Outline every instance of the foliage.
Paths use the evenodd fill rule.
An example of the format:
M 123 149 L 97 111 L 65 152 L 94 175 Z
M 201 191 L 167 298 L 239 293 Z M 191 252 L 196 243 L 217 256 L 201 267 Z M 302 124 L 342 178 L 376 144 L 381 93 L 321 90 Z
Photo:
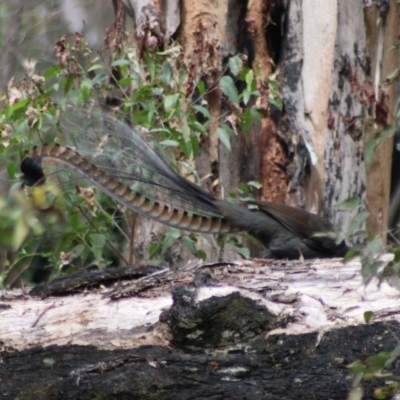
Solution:
M 369 214 L 367 211 L 361 211 L 361 199 L 357 195 L 348 199 L 337 206 L 337 210 L 358 211 L 350 223 L 346 232 L 340 236 L 338 240 L 346 239 L 348 243 L 358 244 L 353 247 L 343 259 L 346 261 L 359 255 L 362 267 L 361 273 L 366 284 L 375 278 L 381 281 L 385 281 L 396 287 L 400 290 L 400 281 L 399 277 L 400 265 L 400 255 L 399 244 L 396 238 L 396 232 L 387 232 L 389 237 L 392 239 L 392 243 L 385 244 L 380 236 L 368 233 L 366 227 Z M 364 155 L 365 165 L 367 169 L 372 167 L 373 159 L 376 148 L 385 140 L 394 135 L 399 125 L 400 111 L 400 99 L 398 99 L 396 107 L 397 111 L 394 115 L 394 121 L 392 125 L 383 126 L 382 130 L 377 132 L 366 144 L 364 151 Z M 382 256 L 387 253 L 393 254 L 393 260 L 389 262 Z
M 212 119 L 205 102 L 207 95 L 213 88 L 208 88 L 203 80 L 192 82 L 183 62 L 181 50 L 177 45 L 162 52 L 146 53 L 141 57 L 123 42 L 114 48 L 106 47 L 99 56 L 94 56 L 83 36 L 77 34 L 73 37 L 63 36 L 55 45 L 58 64 L 50 67 L 41 75 L 28 71 L 21 82 L 11 81 L 6 92 L 0 99 L 6 104 L 0 113 L 0 158 L 7 169 L 9 179 L 16 181 L 20 178 L 19 165 L 26 151 L 37 145 L 54 142 L 59 117 L 69 103 L 80 108 L 93 99 L 106 99 L 113 104 L 116 100 L 111 94 L 118 90 L 123 101 L 117 103 L 125 117 L 148 130 L 150 137 L 158 151 L 176 160 L 176 169 L 185 171 L 194 181 L 200 181 L 192 163 L 198 155 L 209 130 Z M 67 264 L 76 268 L 93 264 L 103 267 L 118 259 L 130 263 L 134 258 L 133 232 L 135 228 L 135 219 L 132 214 L 95 189 L 86 190 L 74 185 L 60 174 L 57 179 L 48 179 L 44 185 L 23 193 L 19 183 L 7 200 L 2 197 L 0 205 L 1 218 L 0 245 L 2 250 L 7 249 L 8 260 L 1 267 L 3 282 L 10 283 L 11 275 L 18 276 L 39 257 L 43 258 L 53 274 L 62 271 Z M 254 120 L 260 121 L 257 111 L 247 107 L 258 95 L 253 71 L 243 67 L 240 56 L 235 56 L 229 62 L 231 75 L 222 76 L 219 87 L 226 96 L 226 112 L 216 132 L 222 144 L 229 149 L 232 138 L 240 131 L 245 132 Z M 147 257 L 154 263 L 161 262 L 177 240 L 181 240 L 195 257 L 205 260 L 207 255 L 202 248 L 203 238 L 167 227 L 162 237 L 154 237 Z M 242 256 L 248 256 L 248 250 L 232 239 Z M 128 257 L 123 255 L 122 241 L 128 243 Z M 244 90 L 239 92 L 236 85 L 240 81 L 244 82 Z M 107 57 L 111 59 L 109 68 L 103 59 Z M 31 197 L 27 201 L 26 192 Z
M 397 245 L 384 245 L 381 237 L 377 235 L 369 234 L 366 229 L 366 224 L 369 213 L 365 211 L 359 211 L 349 225 L 347 231 L 338 235 L 338 242 L 344 239 L 346 242 L 356 244 L 348 252 L 344 258 L 345 262 L 355 257 L 359 257 L 362 267 L 361 272 L 364 282 L 367 283 L 376 278 L 381 281 L 385 280 L 394 285 L 400 290 L 400 281 L 398 278 L 398 271 L 400 267 L 400 253 Z M 354 196 L 341 203 L 337 206 L 338 211 L 343 210 L 358 210 L 361 203 L 359 196 Z M 388 252 L 394 255 L 393 261 L 388 262 L 384 256 Z
M 384 399 L 393 398 L 393 395 L 400 390 L 400 383 L 399 378 L 390 373 L 384 371 L 400 356 L 400 346 L 397 346 L 392 352 L 382 351 L 377 354 L 371 355 L 362 360 L 355 361 L 347 366 L 353 374 L 352 388 L 348 397 L 350 399 L 359 399 L 363 398 L 361 383 L 363 381 L 381 381 L 390 382 L 378 387 L 374 391 L 374 397 L 377 399 Z

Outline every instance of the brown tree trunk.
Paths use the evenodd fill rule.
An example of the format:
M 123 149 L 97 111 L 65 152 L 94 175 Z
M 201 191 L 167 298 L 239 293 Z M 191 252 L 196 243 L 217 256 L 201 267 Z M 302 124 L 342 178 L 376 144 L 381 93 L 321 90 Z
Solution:
M 227 59 L 235 54 L 244 53 L 257 76 L 261 98 L 256 106 L 263 116 L 261 130 L 251 128 L 243 141 L 239 134 L 230 153 L 218 141 L 216 135 L 217 124 L 210 126 L 210 136 L 197 165 L 201 176 L 210 176 L 210 186 L 219 181 L 222 196 L 248 180 L 260 180 L 263 186 L 259 194 L 263 199 L 296 205 L 328 217 L 345 232 L 357 213 L 366 209 L 370 212 L 368 231 L 378 233 L 383 239 L 386 231 L 389 200 L 392 139 L 388 138 L 377 148 L 370 168 L 366 168 L 364 154 L 365 149 L 371 139 L 391 123 L 395 104 L 394 85 L 385 85 L 385 79 L 396 67 L 398 51 L 391 46 L 396 44 L 400 5 L 394 0 L 380 5 L 376 3 L 350 2 L 344 0 L 321 2 L 316 0 L 268 2 L 259 0 L 219 2 L 205 1 L 182 1 L 180 9 L 177 1 L 166 2 L 174 11 L 174 25 L 179 43 L 184 46 L 185 60 L 192 74 L 200 79 L 206 77 L 210 87 L 215 87 L 207 98 L 211 114 L 216 121 L 223 113 L 218 81 L 225 72 Z M 283 113 L 268 104 L 269 92 L 268 80 L 276 74 L 283 102 Z M 144 2 L 149 7 L 136 8 L 135 21 L 142 24 L 151 9 L 158 10 L 156 4 L 149 0 Z M 337 211 L 336 205 L 353 196 L 360 197 L 360 205 L 351 210 Z M 166 14 L 154 12 L 153 18 L 159 18 L 159 28 L 167 25 Z M 169 38 L 174 32 L 164 30 L 165 38 Z M 180 14 L 180 25 L 176 22 Z

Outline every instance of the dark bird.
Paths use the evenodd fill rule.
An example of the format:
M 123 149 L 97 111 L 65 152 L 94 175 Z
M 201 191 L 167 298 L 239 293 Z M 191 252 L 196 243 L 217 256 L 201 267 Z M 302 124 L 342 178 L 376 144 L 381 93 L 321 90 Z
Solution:
M 101 190 L 119 202 L 136 211 L 162 223 L 185 230 L 203 233 L 232 233 L 245 231 L 262 243 L 265 247 L 265 257 L 283 259 L 343 257 L 349 249 L 343 240 L 338 244 L 334 226 L 326 219 L 295 207 L 263 201 L 251 201 L 243 206 L 224 200 L 219 200 L 175 171 L 171 166 L 142 139 L 136 131 L 109 114 L 92 110 L 90 114 L 85 111 L 74 110 L 61 126 L 63 140 L 68 146 L 55 145 L 51 146 L 35 147 L 32 154 L 23 160 L 21 167 L 24 183 L 29 186 L 44 182 L 44 170 L 50 167 L 75 173 L 89 180 Z

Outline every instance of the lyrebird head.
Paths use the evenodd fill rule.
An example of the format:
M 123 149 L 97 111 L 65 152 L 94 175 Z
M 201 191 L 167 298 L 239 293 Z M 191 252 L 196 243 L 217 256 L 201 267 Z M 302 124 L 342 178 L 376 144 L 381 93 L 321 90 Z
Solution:
M 28 186 L 36 186 L 45 183 L 45 176 L 41 164 L 41 158 L 39 157 L 31 158 L 33 157 L 26 157 L 22 162 L 20 168 L 23 175 L 22 179 L 24 184 Z

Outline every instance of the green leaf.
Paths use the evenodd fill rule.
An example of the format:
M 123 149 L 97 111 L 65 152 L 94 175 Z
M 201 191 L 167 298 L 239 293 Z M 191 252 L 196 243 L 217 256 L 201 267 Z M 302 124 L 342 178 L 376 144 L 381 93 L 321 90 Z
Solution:
M 227 132 L 222 126 L 217 129 L 217 135 L 219 139 L 228 150 L 231 151 L 230 136 L 228 132 Z
M 254 88 L 253 89 L 254 77 L 254 73 L 252 69 L 248 69 L 250 70 L 246 73 L 245 81 L 246 79 L 247 89 L 250 93 L 252 92 Z
M 200 94 L 200 96 L 204 96 L 204 95 L 206 91 L 206 89 L 204 81 L 200 80 L 197 85 L 196 87 Z
M 51 67 L 44 72 L 43 76 L 46 80 L 46 81 L 55 75 L 57 75 L 60 71 L 60 67 L 59 65 L 55 65 Z
M 152 242 L 149 247 L 149 251 L 150 259 L 154 259 L 159 253 L 159 251 L 161 248 L 159 244 L 155 242 Z
M 189 127 L 193 130 L 201 133 L 205 135 L 207 134 L 207 132 L 203 125 L 198 122 L 199 121 L 194 121 L 189 124 Z
M 367 365 L 367 372 L 373 373 L 377 373 L 382 371 L 390 357 L 390 353 L 386 351 L 382 351 L 377 354 L 369 357 L 364 361 Z
M 131 77 L 126 77 L 124 78 L 123 78 L 119 80 L 118 81 L 118 85 L 122 87 L 129 85 L 132 81 Z
M 93 86 L 98 83 L 108 79 L 108 74 L 104 72 L 97 74 L 96 75 L 91 81 L 91 82 Z
M 98 249 L 102 249 L 104 246 L 106 242 L 106 237 L 104 234 L 100 234 L 97 233 L 89 235 L 90 241 L 90 242 L 92 245 L 94 247 Z
M 241 130 L 245 133 L 247 133 L 249 130 L 253 122 L 253 117 L 251 111 L 253 111 L 249 108 L 246 108 L 243 113 L 242 116 L 240 126 Z
M 351 236 L 352 235 L 359 231 L 360 231 L 369 215 L 369 213 L 364 211 L 357 214 L 350 224 L 347 231 L 347 234 Z
M 166 62 L 165 62 L 163 66 L 162 74 L 162 78 L 165 83 L 170 84 L 171 82 L 172 73 L 172 69 L 170 63 Z
M 13 180 L 15 179 L 15 174 L 18 169 L 19 169 L 16 163 L 14 162 L 10 162 L 8 163 L 7 164 L 7 170 L 9 178 Z
M 279 111 L 282 111 L 283 109 L 283 102 L 281 98 L 269 97 L 268 99 L 269 103 L 276 107 Z
M 118 66 L 126 66 L 130 65 L 130 61 L 125 59 L 120 59 L 118 60 L 114 60 L 116 61 L 112 62 L 111 66 L 113 67 Z
M 30 101 L 30 99 L 24 99 L 20 100 L 16 103 L 11 106 L 12 110 L 15 111 L 21 108 L 26 106 Z
M 364 155 L 365 157 L 365 163 L 367 168 L 371 167 L 373 161 L 373 157 L 376 147 L 380 144 L 387 138 L 393 136 L 395 132 L 395 127 L 393 126 L 388 128 L 387 128 L 382 131 L 379 133 L 367 143 L 367 144 Z
M 64 97 L 59 99 L 58 100 L 58 105 L 59 105 L 61 110 L 64 111 L 66 110 L 67 101 L 66 97 Z
M 254 122 L 255 120 L 256 126 L 257 128 L 261 128 L 262 124 L 260 115 L 258 111 L 252 108 L 250 110 L 251 115 L 253 119 Z
M 224 76 L 223 78 L 222 76 L 220 83 L 220 87 L 222 91 L 228 98 L 228 99 L 234 103 L 238 104 L 239 102 L 239 98 L 238 94 L 237 89 L 233 80 L 230 76 Z
M 90 80 L 86 79 L 81 82 L 81 92 L 83 97 L 85 101 L 89 100 L 90 95 L 92 87 L 92 83 Z
M 246 89 L 244 89 L 242 93 L 243 95 L 243 102 L 246 106 L 249 101 L 251 95 L 250 92 Z
M 79 244 L 72 249 L 70 253 L 71 259 L 74 259 L 78 257 L 84 252 L 85 248 L 85 247 L 83 244 Z
M 200 149 L 200 144 L 198 138 L 194 136 L 193 135 L 190 139 L 191 141 L 193 157 L 196 158 L 198 156 Z
M 194 109 L 198 112 L 202 114 L 206 119 L 211 120 L 211 115 L 208 109 L 200 105 L 194 105 L 193 108 Z
M 177 94 L 174 94 L 170 95 L 165 95 L 164 98 L 164 109 L 167 114 L 169 114 L 175 107 L 176 109 L 177 102 L 179 98 L 179 95 Z
M 381 237 L 376 235 L 371 240 L 370 238 L 367 242 L 367 247 L 372 254 L 378 254 L 383 251 L 383 245 Z
M 185 140 L 185 141 L 189 140 L 191 131 L 189 126 L 187 125 L 183 125 L 181 128 L 181 132 L 182 136 Z
M 243 62 L 241 57 L 239 55 L 235 55 L 237 56 L 230 57 L 228 61 L 229 68 L 231 72 L 234 76 L 238 76 L 243 66 Z
M 181 237 L 181 233 L 179 229 L 175 228 L 170 228 L 166 236 L 167 237 L 173 238 L 175 240 L 180 238 Z
M 167 147 L 174 147 L 179 146 L 179 143 L 177 141 L 173 140 L 165 140 L 160 142 L 161 145 Z
M 64 93 L 65 95 L 68 94 L 71 89 L 72 85 L 74 81 L 74 76 L 72 75 L 68 75 L 65 80 L 64 85 Z
M 352 249 L 348 251 L 343 258 L 343 261 L 346 262 L 356 257 L 360 256 L 360 252 L 361 253 L 359 249 Z
M 207 255 L 204 250 L 200 249 L 196 251 L 196 257 L 204 261 L 208 260 L 207 259 Z
M 385 363 L 385 367 L 387 367 L 393 362 L 400 356 L 400 346 L 398 346 L 393 350 L 391 351 L 390 356 Z
M 104 69 L 104 66 L 101 64 L 96 64 L 92 66 L 88 69 L 88 72 L 99 69 Z
M 188 236 L 183 236 L 183 241 L 191 253 L 194 254 L 196 253 L 196 249 L 195 242 Z
M 6 105 L 8 106 L 5 109 L 5 114 L 7 119 L 11 119 L 13 112 L 13 110 L 11 106 L 10 105 Z
M 344 211 L 345 210 L 351 211 L 356 209 L 360 204 L 360 199 L 358 196 L 354 196 L 345 200 L 337 205 L 336 208 L 338 210 Z
M 176 240 L 180 238 L 181 234 L 179 230 L 175 228 L 170 228 L 170 229 L 167 234 L 166 234 L 162 244 L 161 251 L 161 255 L 165 254 L 168 249 L 176 242 Z
M 347 364 L 347 368 L 351 370 L 354 373 L 365 373 L 366 371 L 366 366 L 360 361 L 356 361 L 352 363 L 348 365 Z
M 179 141 L 179 146 L 181 150 L 185 155 L 186 158 L 190 158 L 190 156 L 192 152 L 191 143 L 190 139 L 187 141 L 183 138 L 182 137 Z
M 258 181 L 249 181 L 247 184 L 250 186 L 255 187 L 257 189 L 261 189 L 262 187 L 262 183 Z
M 391 382 L 393 383 L 387 384 L 388 385 L 378 387 L 375 389 L 373 394 L 375 399 L 380 400 L 384 400 L 396 398 L 396 393 L 398 393 L 400 388 L 400 383 L 396 382 Z M 386 380 L 390 379 L 391 375 L 389 377 L 388 375 Z M 351 400 L 353 399 L 348 399 Z
M 370 311 L 366 311 L 365 313 L 364 311 L 364 319 L 366 323 L 368 323 L 373 319 L 374 315 L 374 313 Z
M 186 161 L 181 161 L 180 163 L 189 173 L 195 177 L 196 181 L 199 181 L 200 179 L 197 172 L 194 167 L 193 165 Z
M 240 254 L 245 258 L 247 259 L 250 258 L 250 250 L 248 248 L 244 247 L 239 247 L 241 248 L 236 248 L 236 251 Z
M 78 231 L 81 227 L 80 215 L 76 212 L 72 212 L 74 213 L 70 214 L 69 221 L 70 226 L 73 232 L 74 231 Z

